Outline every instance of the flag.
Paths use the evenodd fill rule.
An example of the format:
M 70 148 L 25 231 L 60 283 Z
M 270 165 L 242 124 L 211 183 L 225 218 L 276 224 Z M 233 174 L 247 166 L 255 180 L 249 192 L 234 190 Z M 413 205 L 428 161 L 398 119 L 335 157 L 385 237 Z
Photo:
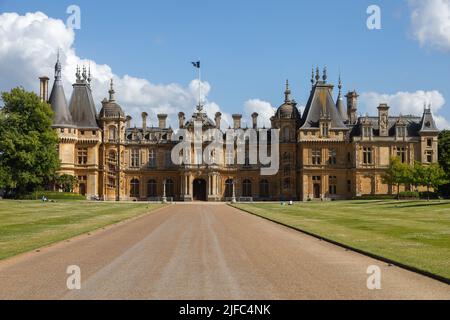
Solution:
M 198 62 L 192 62 L 192 64 L 195 68 L 200 69 L 201 64 L 200 61 L 196 61 Z

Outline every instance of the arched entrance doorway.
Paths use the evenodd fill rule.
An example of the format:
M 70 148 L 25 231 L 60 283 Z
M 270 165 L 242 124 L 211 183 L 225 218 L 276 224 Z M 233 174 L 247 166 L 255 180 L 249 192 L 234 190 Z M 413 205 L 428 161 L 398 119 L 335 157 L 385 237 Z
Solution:
M 193 183 L 193 197 L 194 201 L 206 201 L 207 199 L 207 184 L 205 180 L 203 179 L 195 179 Z

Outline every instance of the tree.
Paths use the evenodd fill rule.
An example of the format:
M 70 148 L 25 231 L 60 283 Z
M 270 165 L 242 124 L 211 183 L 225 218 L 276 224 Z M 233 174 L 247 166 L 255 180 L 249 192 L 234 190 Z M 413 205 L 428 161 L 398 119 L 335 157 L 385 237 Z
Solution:
M 400 197 L 400 185 L 410 183 L 412 175 L 410 166 L 401 162 L 399 158 L 395 157 L 390 161 L 389 167 L 385 173 L 382 178 L 384 183 L 391 185 L 397 185 L 397 199 L 401 198 Z
M 428 199 L 429 200 L 430 189 L 432 188 L 436 190 L 441 186 L 448 183 L 447 175 L 442 167 L 437 163 L 426 166 L 425 165 L 421 171 L 422 178 L 420 184 L 427 187 Z
M 55 177 L 55 185 L 64 192 L 72 193 L 78 183 L 78 179 L 75 176 L 64 174 Z
M 445 130 L 440 133 L 439 138 L 439 163 L 440 165 L 447 174 L 447 178 L 450 179 L 450 132 L 449 130 Z M 448 184 L 443 185 L 440 189 L 443 194 L 447 196 L 450 196 L 450 184 L 446 183 Z
M 49 182 L 51 178 L 59 167 L 59 159 L 56 148 L 58 141 L 57 133 L 51 128 L 53 113 L 50 106 L 39 98 L 35 93 L 27 92 L 22 88 L 15 88 L 9 92 L 5 92 L 1 95 L 4 105 L 0 110 L 0 186 L 18 195 L 22 195 L 34 191 L 37 187 L 42 186 Z

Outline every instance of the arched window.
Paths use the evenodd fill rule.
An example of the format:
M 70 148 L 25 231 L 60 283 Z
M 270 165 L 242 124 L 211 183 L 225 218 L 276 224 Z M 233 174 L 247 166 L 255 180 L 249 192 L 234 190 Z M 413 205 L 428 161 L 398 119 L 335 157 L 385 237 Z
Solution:
M 117 138 L 117 128 L 114 126 L 110 126 L 108 129 L 109 133 L 109 137 L 108 135 L 110 141 L 115 141 Z
M 266 179 L 260 181 L 260 197 L 263 198 L 268 198 L 270 196 L 269 191 L 269 184 L 268 180 L 264 180 Z
M 227 179 L 225 183 L 225 197 L 228 198 L 232 198 L 233 196 L 233 187 L 234 181 L 231 179 Z
M 141 197 L 140 196 L 140 190 L 139 192 L 140 187 L 140 183 L 138 179 L 132 179 L 130 185 L 130 197 L 135 198 Z
M 248 179 L 247 179 L 243 181 L 243 189 L 242 196 L 245 197 L 252 197 L 252 182 Z
M 153 179 L 152 179 L 147 182 L 147 197 L 152 198 L 157 197 L 157 182 Z
M 174 183 L 172 179 L 167 179 L 165 182 L 166 197 L 173 197 L 175 196 L 174 187 Z

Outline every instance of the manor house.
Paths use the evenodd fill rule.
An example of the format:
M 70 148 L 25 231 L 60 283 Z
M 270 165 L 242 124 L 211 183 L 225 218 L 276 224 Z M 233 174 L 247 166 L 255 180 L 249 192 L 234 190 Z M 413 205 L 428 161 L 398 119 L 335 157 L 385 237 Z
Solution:
M 392 158 L 397 157 L 407 164 L 416 161 L 424 163 L 438 162 L 438 131 L 430 107 L 426 107 L 422 116 L 404 115 L 390 115 L 388 104 L 379 104 L 377 116 L 358 116 L 358 93 L 353 91 L 342 96 L 342 84 L 340 79 L 336 99 L 333 92 L 334 86 L 327 82 L 326 68 L 321 75 L 318 69 L 312 74 L 310 95 L 305 110 L 301 114 L 286 82 L 284 101 L 271 119 L 271 128 L 280 130 L 279 172 L 272 176 L 262 176 L 260 172 L 261 166 L 247 163 L 239 165 L 226 165 L 225 159 L 218 159 L 215 165 L 202 165 L 192 164 L 174 165 L 171 160 L 171 151 L 175 144 L 172 140 L 174 130 L 167 125 L 168 115 L 157 114 L 158 126 L 148 126 L 148 113 L 142 113 L 142 127 L 131 127 L 131 119 L 116 101 L 114 86 L 112 80 L 108 99 L 102 100 L 100 112 L 96 107 L 92 94 L 90 71 L 77 69 L 71 99 L 67 102 L 62 83 L 61 74 L 62 67 L 58 58 L 55 68 L 55 78 L 50 96 L 48 96 L 48 77 L 41 77 L 41 100 L 48 101 L 54 112 L 53 126 L 59 137 L 60 173 L 76 176 L 79 182 L 76 191 L 89 198 L 97 197 L 109 201 L 135 200 L 140 201 L 157 201 L 164 197 L 178 201 L 228 201 L 234 197 L 238 200 L 270 201 L 281 200 L 350 199 L 365 195 L 380 195 L 396 193 L 395 187 L 383 183 L 382 176 Z M 214 119 L 209 118 L 200 104 L 189 118 L 183 112 L 178 115 L 180 128 L 192 130 L 194 121 L 202 121 L 203 130 L 214 128 L 221 129 L 221 114 L 217 113 Z M 242 115 L 236 113 L 233 117 L 233 125 L 236 130 L 242 127 Z M 259 129 L 258 114 L 254 113 L 252 117 L 253 128 Z

